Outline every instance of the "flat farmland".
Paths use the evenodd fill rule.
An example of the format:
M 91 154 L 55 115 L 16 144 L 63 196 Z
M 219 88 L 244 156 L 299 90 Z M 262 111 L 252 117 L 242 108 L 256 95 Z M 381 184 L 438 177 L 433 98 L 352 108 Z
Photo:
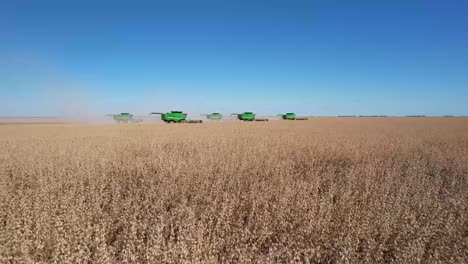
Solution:
M 235 122 L 215 122 L 200 124 L 138 124 L 116 125 L 52 124 L 5 124 L 0 127 L 0 263 L 291 263 L 295 261 L 301 263 L 466 263 L 468 259 L 468 118 L 313 118 L 305 121 Z

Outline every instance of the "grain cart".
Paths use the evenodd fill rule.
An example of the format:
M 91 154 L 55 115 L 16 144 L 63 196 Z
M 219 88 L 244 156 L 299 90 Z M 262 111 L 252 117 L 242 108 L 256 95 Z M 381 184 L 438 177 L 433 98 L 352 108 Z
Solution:
M 169 123 L 202 123 L 202 120 L 190 120 L 186 119 L 187 114 L 182 112 L 183 111 L 171 111 L 166 113 L 154 112 L 150 113 L 150 115 L 161 115 L 161 118 L 164 122 Z
M 222 114 L 218 113 L 213 113 L 209 114 L 204 114 L 201 116 L 206 116 L 207 119 L 212 120 L 221 120 L 222 118 Z
M 134 116 L 132 114 L 128 113 L 119 113 L 121 114 L 106 115 L 108 116 L 112 116 L 115 121 L 119 123 L 127 123 L 131 122 L 133 123 L 140 122 L 143 120 L 135 119 L 134 120 Z
M 294 113 L 288 113 L 284 114 L 278 115 L 281 116 L 283 120 L 308 120 L 308 118 L 304 117 L 296 117 L 296 114 Z
M 240 114 L 236 113 L 230 114 L 237 117 L 238 119 L 242 121 L 270 121 L 267 119 L 263 119 L 255 118 L 256 115 L 252 112 L 244 112 Z

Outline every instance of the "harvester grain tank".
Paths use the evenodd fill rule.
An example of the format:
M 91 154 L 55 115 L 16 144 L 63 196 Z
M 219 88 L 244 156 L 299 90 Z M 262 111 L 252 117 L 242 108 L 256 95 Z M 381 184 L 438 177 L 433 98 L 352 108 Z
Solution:
M 287 114 L 282 114 L 281 116 L 283 120 L 308 120 L 308 118 L 304 117 L 297 117 L 295 113 L 285 113 Z
M 152 115 L 160 115 L 162 120 L 167 123 L 202 123 L 202 120 L 190 120 L 186 119 L 187 115 L 188 114 L 181 112 L 183 111 L 171 111 L 169 112 L 164 113 L 158 112 L 153 112 L 149 114 Z
M 267 119 L 255 118 L 256 115 L 252 112 L 245 112 L 241 113 L 234 113 L 230 115 L 237 116 L 238 119 L 242 121 L 270 121 Z
M 201 116 L 206 116 L 207 119 L 212 120 L 221 120 L 222 118 L 222 114 L 218 113 L 213 113 L 209 114 L 204 114 Z

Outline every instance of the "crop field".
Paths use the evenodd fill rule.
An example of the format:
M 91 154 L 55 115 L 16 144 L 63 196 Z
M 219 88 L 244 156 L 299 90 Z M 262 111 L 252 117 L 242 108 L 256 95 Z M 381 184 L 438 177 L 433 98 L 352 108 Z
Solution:
M 0 263 L 299 263 L 468 263 L 468 118 L 313 118 L 306 121 L 231 122 L 195 124 L 136 124 L 114 125 L 54 124 L 0 125 Z

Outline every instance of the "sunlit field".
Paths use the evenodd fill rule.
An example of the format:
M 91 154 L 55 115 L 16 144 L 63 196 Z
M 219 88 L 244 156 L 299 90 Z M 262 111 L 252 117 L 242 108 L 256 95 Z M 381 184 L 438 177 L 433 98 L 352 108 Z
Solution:
M 295 261 L 301 263 L 466 263 L 468 259 L 468 118 L 313 118 L 307 121 L 236 122 L 215 122 L 200 124 L 148 124 L 102 125 L 64 124 L 0 125 L 0 263 L 291 263 Z

